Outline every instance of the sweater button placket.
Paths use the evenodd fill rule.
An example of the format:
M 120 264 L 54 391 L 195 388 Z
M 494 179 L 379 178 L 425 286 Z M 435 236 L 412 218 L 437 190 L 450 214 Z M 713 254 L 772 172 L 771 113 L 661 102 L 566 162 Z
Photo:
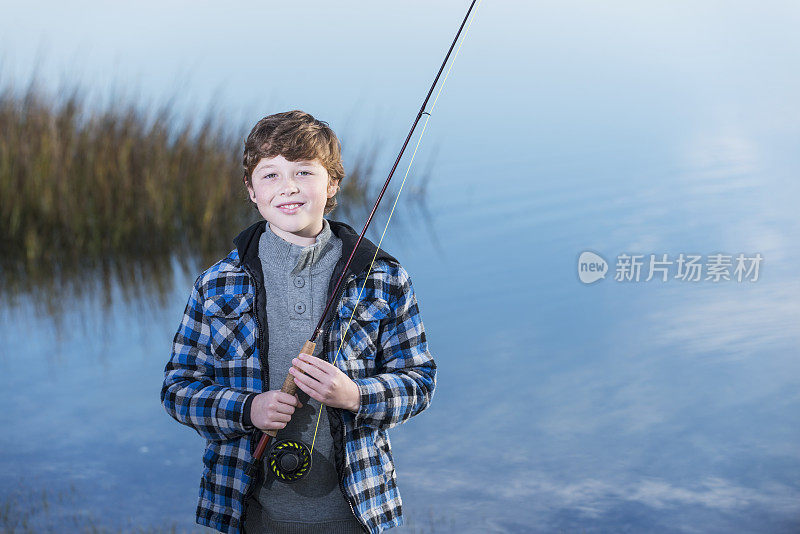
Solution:
M 291 281 L 289 281 L 289 294 L 293 297 L 290 301 L 293 312 L 294 319 L 310 320 L 311 292 L 310 284 L 306 284 L 306 280 L 310 275 L 310 263 L 307 256 L 301 254 L 297 260 L 298 264 L 303 265 L 300 271 L 291 277 Z

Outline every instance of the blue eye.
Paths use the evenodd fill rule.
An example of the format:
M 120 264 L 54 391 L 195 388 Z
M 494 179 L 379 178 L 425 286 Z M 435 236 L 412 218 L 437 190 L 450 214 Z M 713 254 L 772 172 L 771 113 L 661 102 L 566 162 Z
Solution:
M 269 178 L 277 175 L 274 173 L 270 173 L 265 176 L 265 178 Z
M 300 171 L 301 175 L 303 173 L 310 175 L 311 173 L 307 171 Z

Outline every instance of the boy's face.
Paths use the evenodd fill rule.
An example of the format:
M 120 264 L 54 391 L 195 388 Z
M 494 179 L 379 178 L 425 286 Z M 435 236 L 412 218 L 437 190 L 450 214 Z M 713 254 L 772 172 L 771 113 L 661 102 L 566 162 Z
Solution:
M 339 186 L 330 179 L 326 170 L 318 160 L 292 162 L 279 155 L 272 158 L 262 158 L 254 169 L 248 189 L 250 198 L 257 206 L 259 211 L 275 234 L 287 241 L 302 246 L 312 245 L 322 229 L 322 220 L 327 199 L 335 195 Z

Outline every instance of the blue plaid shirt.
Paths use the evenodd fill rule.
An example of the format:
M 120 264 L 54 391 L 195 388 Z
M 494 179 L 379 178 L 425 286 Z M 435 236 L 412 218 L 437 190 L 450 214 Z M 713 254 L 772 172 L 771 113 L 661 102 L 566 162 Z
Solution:
M 227 533 L 241 533 L 246 496 L 260 483 L 260 468 L 252 479 L 247 473 L 254 460 L 252 455 L 262 434 L 243 420 L 245 405 L 269 383 L 266 361 L 268 341 L 262 270 L 257 254 L 258 239 L 267 226 L 263 220 L 243 231 L 234 241 L 237 247 L 196 279 L 174 340 L 171 357 L 166 366 L 160 400 L 168 413 L 179 422 L 191 427 L 207 440 L 196 517 L 197 522 Z M 343 494 L 367 532 L 374 533 L 403 524 L 402 508 L 387 430 L 424 410 L 430 403 L 436 384 L 436 365 L 430 353 L 411 280 L 398 261 L 364 238 L 359 246 L 317 343 L 324 342 L 323 353 L 356 383 L 361 394 L 358 413 L 326 406 L 334 438 L 336 465 Z M 329 220 L 333 232 L 342 240 L 342 255 L 329 282 L 329 296 L 359 235 L 347 224 Z M 366 272 L 377 248 L 378 255 L 370 273 Z

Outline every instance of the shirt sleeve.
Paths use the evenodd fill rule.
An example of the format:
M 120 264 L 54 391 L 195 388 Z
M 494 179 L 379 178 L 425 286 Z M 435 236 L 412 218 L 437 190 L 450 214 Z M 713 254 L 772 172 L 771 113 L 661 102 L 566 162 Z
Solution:
M 436 385 L 436 365 L 429 349 L 414 290 L 408 273 L 398 264 L 388 269 L 394 282 L 394 300 L 390 304 L 392 312 L 381 335 L 375 366 L 381 371 L 373 376 L 354 380 L 360 392 L 360 406 L 354 417 L 354 424 L 384 429 L 392 428 L 424 410 L 430 404 Z
M 207 318 L 203 312 L 203 299 L 199 276 L 193 287 L 180 325 L 174 337 L 171 357 L 165 368 L 165 376 L 161 391 L 161 401 L 168 414 L 179 422 L 192 428 L 208 440 L 226 440 L 239 437 L 251 431 L 243 420 L 245 403 L 253 393 L 222 386 L 214 381 L 214 358 L 210 350 L 210 329 Z

